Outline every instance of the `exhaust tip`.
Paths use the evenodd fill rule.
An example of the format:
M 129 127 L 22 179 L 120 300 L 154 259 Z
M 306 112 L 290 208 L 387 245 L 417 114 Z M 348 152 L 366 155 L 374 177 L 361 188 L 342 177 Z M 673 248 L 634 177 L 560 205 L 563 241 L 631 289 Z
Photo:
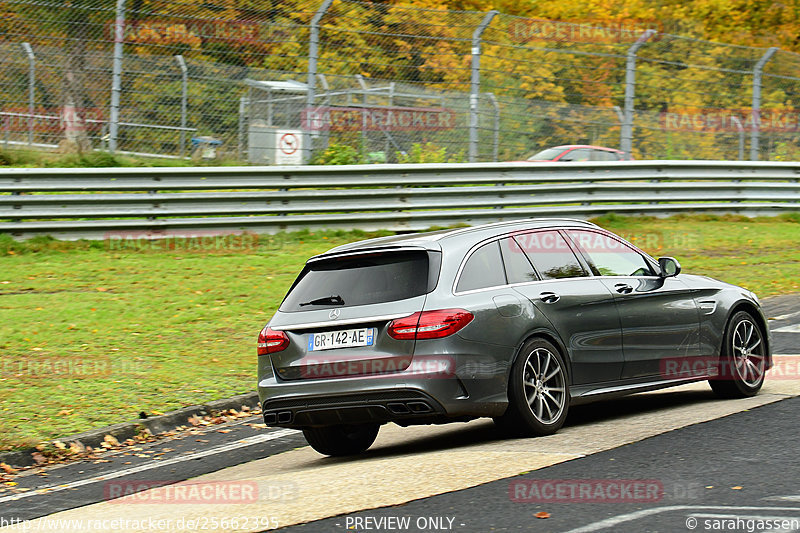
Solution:
M 416 402 L 409 402 L 406 404 L 410 410 L 414 413 L 427 413 L 433 411 L 432 407 L 425 402 L 418 401 Z
M 292 419 L 292 412 L 290 411 L 285 411 L 277 414 L 277 418 L 278 422 L 279 423 L 283 424 L 290 423 Z
M 390 412 L 394 414 L 408 414 L 411 412 L 409 408 L 405 404 L 401 403 L 387 403 L 387 407 Z
M 278 417 L 277 413 L 264 413 L 263 417 L 264 419 L 265 424 L 269 425 L 273 425 L 277 423 L 278 421 Z

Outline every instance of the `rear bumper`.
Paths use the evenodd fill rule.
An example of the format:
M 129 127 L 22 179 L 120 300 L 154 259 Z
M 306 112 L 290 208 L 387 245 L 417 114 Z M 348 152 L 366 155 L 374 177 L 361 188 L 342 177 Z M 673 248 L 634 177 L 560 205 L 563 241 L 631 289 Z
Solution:
M 340 424 L 356 424 L 372 422 L 383 423 L 393 421 L 403 424 L 432 422 L 445 417 L 445 410 L 438 402 L 423 392 L 411 389 L 397 389 L 399 390 L 319 396 L 303 395 L 299 397 L 268 399 L 262 403 L 264 421 L 267 425 L 286 427 L 307 427 Z
M 507 407 L 504 380 L 480 379 L 478 384 L 453 375 L 445 376 L 435 372 L 428 374 L 415 371 L 379 375 L 287 381 L 277 378 L 270 372 L 259 380 L 258 390 L 265 422 L 269 426 L 296 428 L 344 424 L 396 422 L 401 425 L 436 423 L 482 417 L 500 416 Z M 490 386 L 491 394 L 485 394 L 491 382 L 498 386 Z

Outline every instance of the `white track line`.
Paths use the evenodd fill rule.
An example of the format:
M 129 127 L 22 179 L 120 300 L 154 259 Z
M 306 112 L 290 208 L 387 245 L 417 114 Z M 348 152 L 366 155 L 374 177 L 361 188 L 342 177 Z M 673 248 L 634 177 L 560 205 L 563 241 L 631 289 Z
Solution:
M 800 324 L 795 324 L 787 326 L 786 326 L 770 330 L 774 333 L 776 332 L 783 333 L 800 333 Z
M 588 533 L 610 528 L 614 527 L 620 524 L 663 513 L 674 511 L 689 511 L 689 515 L 695 516 L 698 514 L 690 511 L 710 511 L 714 510 L 731 511 L 792 511 L 796 512 L 800 511 L 800 507 L 766 507 L 744 506 L 702 506 L 678 505 L 647 509 L 616 516 L 603 520 L 589 524 L 585 526 L 570 530 L 566 533 Z
M 794 312 L 783 315 L 768 318 L 768 320 L 773 321 L 779 321 L 788 319 L 796 316 L 800 316 L 800 311 L 796 312 Z
M 155 461 L 94 477 L 65 484 L 55 485 L 8 496 L 0 497 L 0 503 L 19 500 L 25 498 L 75 488 L 146 471 L 177 463 L 209 456 L 278 439 L 292 435 L 297 434 L 298 430 L 282 429 L 267 433 L 253 436 L 228 444 L 212 448 L 187 455 L 178 456 L 170 459 Z

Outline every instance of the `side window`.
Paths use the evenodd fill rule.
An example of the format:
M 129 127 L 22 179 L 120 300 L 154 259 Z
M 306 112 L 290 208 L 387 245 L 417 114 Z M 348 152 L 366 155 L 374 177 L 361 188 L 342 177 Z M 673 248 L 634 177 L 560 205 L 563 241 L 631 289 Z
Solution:
M 499 241 L 506 273 L 506 277 L 509 283 L 523 283 L 538 280 L 538 277 L 534 271 L 531 264 L 522 250 L 518 245 L 514 239 L 509 237 Z
M 501 255 L 500 248 L 496 240 L 477 249 L 469 258 L 464 266 L 456 287 L 456 292 L 459 292 L 496 286 L 506 285 L 506 280 Z
M 648 263 L 640 253 L 618 240 L 603 234 L 591 231 L 577 230 L 570 230 L 569 232 L 574 241 L 587 257 L 596 275 L 611 276 L 647 276 L 654 275 Z
M 592 161 L 618 161 L 617 153 L 604 150 L 592 150 Z
M 514 238 L 520 248 L 526 255 L 543 279 L 556 279 L 588 276 L 580 264 L 564 238 L 556 230 L 527 233 L 514 236 Z
M 580 148 L 579 149 L 575 149 L 569 152 L 559 159 L 559 161 L 569 162 L 580 161 L 587 161 L 590 159 L 591 151 L 590 149 Z

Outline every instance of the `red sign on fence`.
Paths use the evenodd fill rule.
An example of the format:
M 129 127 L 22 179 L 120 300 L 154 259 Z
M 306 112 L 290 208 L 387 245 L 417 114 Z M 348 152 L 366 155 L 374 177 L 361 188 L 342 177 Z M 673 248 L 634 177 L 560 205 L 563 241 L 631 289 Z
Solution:
M 738 132 L 740 127 L 745 131 L 750 131 L 753 124 L 753 115 L 751 109 L 714 109 L 692 108 L 677 108 L 662 112 L 660 116 L 661 127 L 666 130 L 679 131 L 704 132 L 712 133 L 719 132 Z M 760 110 L 759 130 L 765 132 L 773 132 L 792 133 L 800 131 L 800 111 L 792 109 L 783 110 Z
M 165 20 L 127 21 L 123 29 L 123 38 L 125 42 L 146 42 L 159 43 L 164 40 L 171 42 L 176 41 L 181 42 L 194 39 L 204 42 L 217 42 L 256 43 L 260 41 L 261 24 L 253 21 L 233 20 L 211 20 L 174 18 Z M 110 41 L 115 41 L 116 21 L 107 21 L 105 31 Z
M 564 22 L 542 19 L 513 18 L 508 25 L 508 34 L 513 42 L 524 43 L 535 41 L 554 41 L 578 43 L 601 43 L 605 44 L 622 43 L 633 43 L 638 39 L 649 29 L 661 30 L 662 24 L 657 21 L 647 21 L 631 20 L 619 22 L 597 21 Z
M 311 131 L 432 131 L 453 129 L 456 125 L 455 111 L 445 108 L 388 107 L 349 107 L 323 106 L 304 109 L 302 113 L 302 124 L 304 129 Z

